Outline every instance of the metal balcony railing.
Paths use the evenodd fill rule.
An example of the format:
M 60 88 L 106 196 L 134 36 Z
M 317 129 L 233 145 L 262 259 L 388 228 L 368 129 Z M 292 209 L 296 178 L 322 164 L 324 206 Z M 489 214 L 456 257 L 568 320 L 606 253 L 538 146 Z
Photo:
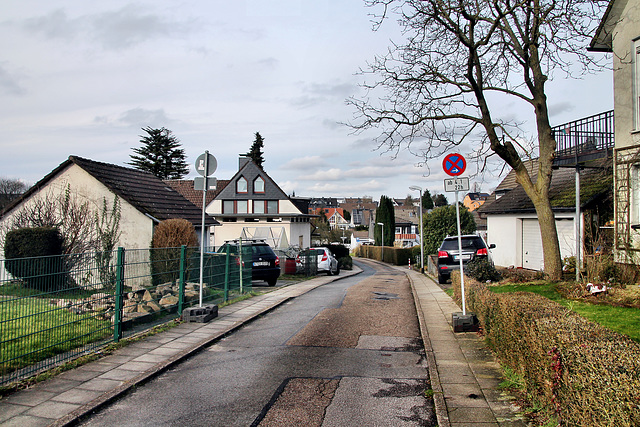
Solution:
M 575 164 L 586 161 L 601 158 L 605 158 L 610 156 L 615 144 L 614 135 L 614 112 L 612 110 L 563 124 L 552 128 L 553 135 L 556 141 L 556 154 L 554 162 L 555 165 L 562 165 Z

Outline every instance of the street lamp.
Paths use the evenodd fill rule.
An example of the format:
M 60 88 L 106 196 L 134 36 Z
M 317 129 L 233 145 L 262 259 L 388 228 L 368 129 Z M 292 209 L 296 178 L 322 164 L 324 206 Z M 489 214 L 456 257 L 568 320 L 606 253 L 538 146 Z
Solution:
M 381 242 L 382 254 L 381 259 L 383 263 L 384 261 L 384 223 L 378 222 L 376 223 L 382 227 L 381 234 Z
M 419 191 L 420 196 L 419 205 L 419 213 L 420 211 L 419 219 L 420 235 L 421 255 L 421 273 L 425 274 L 424 273 L 424 247 L 423 232 L 422 209 L 422 188 L 418 186 L 409 186 L 410 190 Z

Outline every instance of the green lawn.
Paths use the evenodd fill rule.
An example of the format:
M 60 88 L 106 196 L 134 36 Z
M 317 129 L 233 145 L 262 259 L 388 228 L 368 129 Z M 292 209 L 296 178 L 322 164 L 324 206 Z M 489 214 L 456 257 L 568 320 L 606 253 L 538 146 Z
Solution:
M 102 339 L 113 334 L 111 322 L 94 318 L 89 314 L 75 314 L 50 304 L 48 299 L 0 297 L 0 345 L 0 371 L 5 372 L 32 364 L 47 358 Z
M 589 320 L 615 331 L 628 336 L 634 340 L 640 343 L 640 309 L 623 307 L 618 307 L 602 304 L 591 304 L 586 302 L 570 300 L 563 297 L 556 289 L 554 284 L 527 284 L 519 285 L 510 285 L 490 286 L 489 289 L 494 292 L 499 293 L 515 292 L 519 291 L 530 292 L 542 295 L 576 312 Z

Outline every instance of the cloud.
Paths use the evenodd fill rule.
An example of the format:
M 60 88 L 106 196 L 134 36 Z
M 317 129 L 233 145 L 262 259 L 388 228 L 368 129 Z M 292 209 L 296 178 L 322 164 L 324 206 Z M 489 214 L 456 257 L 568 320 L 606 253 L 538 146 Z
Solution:
M 336 168 L 331 168 L 331 169 L 319 171 L 311 174 L 307 174 L 296 177 L 301 181 L 338 181 L 344 179 L 344 173 L 340 169 Z
M 57 9 L 45 15 L 33 18 L 27 19 L 24 24 L 24 28 L 33 33 L 39 33 L 43 35 L 48 39 L 59 39 L 70 40 L 76 38 L 82 29 L 82 25 L 83 20 L 79 18 L 75 19 L 68 19 L 66 12 L 62 9 Z
M 550 117 L 556 116 L 561 114 L 564 113 L 572 111 L 575 107 L 572 103 L 568 102 L 559 102 L 561 103 L 556 103 L 548 106 L 550 107 L 548 107 Z
M 22 86 L 18 83 L 18 79 L 9 73 L 4 67 L 0 65 L 0 92 L 1 92 L 7 95 L 21 95 L 26 92 Z
M 185 23 L 168 20 L 157 14 L 148 13 L 137 7 L 129 5 L 117 10 L 85 15 L 70 19 L 64 9 L 57 9 L 45 15 L 28 19 L 24 22 L 24 28 L 31 33 L 41 34 L 47 39 L 77 40 L 84 39 L 93 39 L 107 49 L 122 49 L 151 40 L 159 38 L 173 37 L 177 34 L 183 34 L 192 31 L 193 23 Z
M 311 169 L 315 169 L 327 166 L 327 162 L 320 156 L 306 156 L 304 157 L 292 159 L 287 162 L 279 167 L 279 169 L 286 170 L 302 170 L 307 171 Z
M 147 40 L 163 37 L 173 36 L 178 33 L 182 33 L 188 31 L 187 26 L 181 23 L 168 21 L 157 15 L 146 13 L 142 13 L 133 6 L 127 6 L 117 11 L 107 12 L 92 16 L 92 21 L 94 37 L 102 43 L 106 48 L 113 49 L 119 49 L 141 43 Z
M 94 123 L 98 123 L 110 125 L 122 125 L 140 128 L 148 126 L 157 127 L 166 126 L 173 121 L 168 118 L 164 110 L 164 109 L 151 110 L 140 108 L 135 108 L 123 112 L 118 118 L 113 119 L 108 116 L 96 116 L 94 119 Z

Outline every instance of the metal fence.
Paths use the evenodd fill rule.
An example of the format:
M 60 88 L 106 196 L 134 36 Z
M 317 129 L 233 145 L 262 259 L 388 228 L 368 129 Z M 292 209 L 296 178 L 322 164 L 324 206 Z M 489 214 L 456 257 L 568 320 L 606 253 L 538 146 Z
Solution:
M 223 302 L 252 290 L 251 248 L 227 245 L 217 251 L 207 250 L 203 253 L 202 287 L 200 287 L 200 249 L 187 247 L 155 249 L 123 250 L 44 257 L 0 260 L 0 386 L 22 379 L 132 334 L 177 317 L 187 307 L 199 304 L 200 300 L 207 304 Z
M 556 141 L 556 154 L 554 163 L 558 165 L 575 164 L 579 162 L 610 156 L 615 144 L 614 135 L 615 126 L 614 113 L 612 110 L 553 127 L 552 130 L 553 136 Z

